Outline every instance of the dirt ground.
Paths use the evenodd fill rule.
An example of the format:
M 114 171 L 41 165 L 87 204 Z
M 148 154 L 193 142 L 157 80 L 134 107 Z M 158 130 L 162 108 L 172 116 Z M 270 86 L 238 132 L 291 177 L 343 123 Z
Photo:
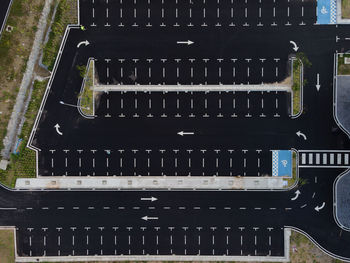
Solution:
M 14 263 L 14 239 L 13 230 L 0 230 L 0 262 L 3 263 Z
M 18 0 L 14 0 L 13 5 L 6 25 L 14 26 L 12 32 L 8 32 L 4 31 L 1 39 L 0 52 L 1 50 L 0 68 L 1 73 L 0 78 L 0 149 L 4 148 L 2 142 L 6 132 L 7 126 L 16 98 L 26 67 L 27 60 L 29 56 L 37 27 L 36 28 L 45 0 L 19 0 L 23 2 L 18 6 Z M 3 51 L 8 49 L 8 52 Z

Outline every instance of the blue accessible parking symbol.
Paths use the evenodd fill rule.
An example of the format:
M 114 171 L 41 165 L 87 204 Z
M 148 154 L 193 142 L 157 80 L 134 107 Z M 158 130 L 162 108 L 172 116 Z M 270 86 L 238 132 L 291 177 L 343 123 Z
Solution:
M 292 177 L 292 151 L 288 150 L 273 150 L 272 153 L 272 176 L 277 176 Z
M 317 24 L 325 25 L 326 24 L 336 24 L 337 16 L 337 9 L 336 0 L 318 0 L 317 3 Z

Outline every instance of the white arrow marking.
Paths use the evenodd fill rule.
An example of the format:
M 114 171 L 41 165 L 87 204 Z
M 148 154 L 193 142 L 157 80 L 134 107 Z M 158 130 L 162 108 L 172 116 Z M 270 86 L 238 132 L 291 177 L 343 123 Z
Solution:
M 317 91 L 319 91 L 321 86 L 320 87 L 319 78 L 319 74 L 317 74 L 317 84 L 316 85 Z
M 298 189 L 295 193 L 295 196 L 292 198 L 291 199 L 292 201 L 296 200 L 301 193 Z
M 189 132 L 179 131 L 181 132 L 176 133 L 181 136 L 188 135 L 194 135 L 194 132 Z
M 304 140 L 307 140 L 307 138 L 305 134 L 304 134 L 300 131 L 299 131 L 295 134 L 299 137 L 302 136 Z
M 320 207 L 318 206 L 315 207 L 315 210 L 318 212 L 325 207 L 325 203 L 324 201 Z
M 141 218 L 146 221 L 151 220 L 158 220 L 158 217 L 153 217 L 145 216 Z
M 290 43 L 294 46 L 293 49 L 294 51 L 298 51 L 299 47 L 297 45 L 294 41 L 290 41 Z
M 185 44 L 189 45 L 194 44 L 194 42 L 189 40 L 185 41 L 177 41 L 177 44 Z
M 56 132 L 60 135 L 63 135 L 63 133 L 59 131 L 60 125 L 58 123 L 53 127 L 56 128 Z
M 87 40 L 80 42 L 77 46 L 78 49 L 81 45 L 85 44 L 83 45 L 87 46 L 91 43 L 88 42 L 88 40 Z
M 141 201 L 149 201 L 153 202 L 158 200 L 158 199 L 154 197 L 149 197 L 151 198 L 141 198 Z

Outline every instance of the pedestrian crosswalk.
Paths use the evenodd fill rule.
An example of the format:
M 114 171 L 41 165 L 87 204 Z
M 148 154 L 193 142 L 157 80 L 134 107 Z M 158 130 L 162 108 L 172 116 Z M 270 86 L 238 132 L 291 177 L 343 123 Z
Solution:
M 299 168 L 319 168 L 350 168 L 350 151 L 344 150 L 306 150 L 304 151 L 299 151 Z

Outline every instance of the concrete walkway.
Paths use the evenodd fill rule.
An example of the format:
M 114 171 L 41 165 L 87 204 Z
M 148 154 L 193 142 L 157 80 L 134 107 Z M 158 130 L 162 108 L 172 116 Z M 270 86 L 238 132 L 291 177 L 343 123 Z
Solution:
M 211 177 L 193 176 L 133 176 L 113 177 L 109 176 L 101 177 L 70 177 L 63 176 L 51 177 L 26 178 L 20 178 L 16 180 L 16 189 L 30 189 L 32 190 L 39 189 L 123 189 L 133 190 L 140 189 L 153 189 L 176 190 L 181 190 L 185 189 L 194 190 L 263 190 L 265 189 L 270 190 L 283 189 L 285 181 L 283 177 L 241 177 L 215 176 Z
M 235 91 L 282 91 L 291 92 L 291 88 L 289 85 L 273 84 L 262 84 L 260 85 L 94 85 L 94 91 L 106 92 L 115 91 L 129 91 L 136 92 L 134 91 L 145 92 L 160 92 L 164 91 L 171 92 L 202 92 L 211 91 L 216 92 L 220 91 L 224 92 Z

